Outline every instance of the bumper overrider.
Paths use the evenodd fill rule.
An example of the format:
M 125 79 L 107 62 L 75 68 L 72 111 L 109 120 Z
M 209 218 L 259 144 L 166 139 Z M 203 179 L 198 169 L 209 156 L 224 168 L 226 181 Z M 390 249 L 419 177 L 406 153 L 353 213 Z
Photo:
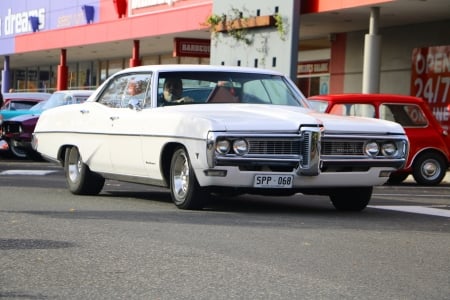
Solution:
M 373 167 L 400 169 L 406 162 L 408 151 L 408 141 L 406 136 L 402 134 L 339 134 L 323 132 L 323 126 L 302 126 L 296 133 L 254 133 L 210 132 L 207 139 L 208 165 L 210 170 L 224 166 L 234 166 L 243 171 L 284 172 L 294 173 L 300 176 L 315 176 L 325 172 L 359 172 L 366 171 Z

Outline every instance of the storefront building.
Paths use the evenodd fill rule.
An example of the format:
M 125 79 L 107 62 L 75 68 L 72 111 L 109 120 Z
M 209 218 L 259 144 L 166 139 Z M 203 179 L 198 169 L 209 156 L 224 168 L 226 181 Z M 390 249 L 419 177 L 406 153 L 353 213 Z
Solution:
M 126 67 L 144 64 L 188 63 L 197 64 L 209 64 L 209 34 L 200 23 L 211 13 L 212 2 L 203 0 L 190 0 L 171 3 L 167 1 L 111 0 L 82 0 L 66 2 L 55 0 L 0 2 L 0 54 L 3 58 L 2 83 L 3 93 L 11 87 L 18 91 L 53 91 L 57 89 L 95 88 L 110 75 Z M 181 44 L 190 51 L 179 51 L 174 57 L 174 43 Z M 198 47 L 207 43 L 208 47 Z

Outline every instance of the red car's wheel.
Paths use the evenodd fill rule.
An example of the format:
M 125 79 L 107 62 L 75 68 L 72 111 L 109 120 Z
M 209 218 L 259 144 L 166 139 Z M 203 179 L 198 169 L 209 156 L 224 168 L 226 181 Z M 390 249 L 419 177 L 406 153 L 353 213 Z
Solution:
M 446 174 L 448 167 L 444 158 L 438 153 L 424 153 L 417 158 L 414 162 L 413 167 L 413 176 L 415 180 L 418 184 L 431 186 L 438 185 L 442 181 Z

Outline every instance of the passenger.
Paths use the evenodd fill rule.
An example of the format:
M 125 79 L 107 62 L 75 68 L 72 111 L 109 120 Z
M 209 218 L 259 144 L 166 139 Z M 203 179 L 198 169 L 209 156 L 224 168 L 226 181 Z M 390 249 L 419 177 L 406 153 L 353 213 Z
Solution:
M 129 107 L 134 108 L 141 108 L 144 96 L 142 89 L 138 82 L 134 81 L 136 80 L 131 80 L 128 84 L 127 89 L 127 93 L 129 97 L 128 104 Z
M 128 85 L 128 87 L 127 91 L 130 96 L 134 96 L 139 94 L 143 92 L 142 91 L 139 85 L 134 81 L 130 81 Z

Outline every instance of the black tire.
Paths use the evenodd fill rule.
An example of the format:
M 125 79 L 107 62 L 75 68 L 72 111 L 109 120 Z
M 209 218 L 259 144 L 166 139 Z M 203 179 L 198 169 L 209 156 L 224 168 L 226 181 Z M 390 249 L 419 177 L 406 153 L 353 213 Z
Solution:
M 184 148 L 181 147 L 176 149 L 172 156 L 170 168 L 170 190 L 172 199 L 175 205 L 180 209 L 193 210 L 202 209 L 204 206 L 209 195 L 200 187 L 193 171 L 188 154 Z
M 409 175 L 410 174 L 404 173 L 400 173 L 398 174 L 391 174 L 387 182 L 389 184 L 399 184 L 403 182 Z
M 13 146 L 14 142 L 10 141 L 12 142 L 9 142 L 9 148 L 12 154 L 16 157 L 22 159 L 24 159 L 28 157 L 27 155 L 27 151 L 21 148 Z
M 75 147 L 71 147 L 66 149 L 65 156 L 65 160 L 64 167 L 66 180 L 68 188 L 71 193 L 79 195 L 97 195 L 102 189 L 106 180 L 101 176 L 96 173 L 90 171 L 89 167 L 85 164 L 83 162 L 79 153 L 78 149 Z
M 28 150 L 27 153 L 27 157 L 32 160 L 35 161 L 45 161 L 44 159 L 39 152 L 32 150 Z
M 429 186 L 433 186 L 438 185 L 442 181 L 446 174 L 448 167 L 444 158 L 440 154 L 434 153 L 425 153 L 416 158 L 413 164 L 413 176 L 416 182 L 421 185 Z
M 331 201 L 333 205 L 337 210 L 344 211 L 362 211 L 369 203 L 372 195 L 373 187 L 354 187 L 352 188 L 342 188 L 336 189 L 331 192 L 329 196 Z

